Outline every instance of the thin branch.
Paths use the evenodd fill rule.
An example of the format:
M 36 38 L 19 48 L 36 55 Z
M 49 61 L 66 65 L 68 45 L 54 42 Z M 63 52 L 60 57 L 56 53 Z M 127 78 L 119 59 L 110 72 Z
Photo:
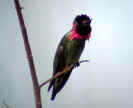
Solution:
M 66 73 L 73 68 L 75 64 L 73 64 L 71 65 L 63 70 L 64 71 L 58 72 L 56 73 L 58 74 L 56 74 L 52 77 L 41 84 L 40 83 L 40 88 L 41 88 L 48 83 L 58 77 L 65 73 Z M 79 64 L 83 63 L 84 62 L 90 62 L 87 60 L 82 60 L 78 62 L 80 63 Z
M 42 108 L 40 93 L 40 89 L 37 77 L 35 68 L 33 59 L 31 50 L 29 42 L 26 28 L 24 22 L 23 16 L 21 10 L 22 9 L 19 3 L 19 0 L 14 0 L 14 4 L 16 9 L 19 22 L 20 26 L 23 39 L 26 52 L 29 65 L 31 75 L 32 79 L 33 87 L 34 91 L 34 95 L 35 99 L 36 108 Z

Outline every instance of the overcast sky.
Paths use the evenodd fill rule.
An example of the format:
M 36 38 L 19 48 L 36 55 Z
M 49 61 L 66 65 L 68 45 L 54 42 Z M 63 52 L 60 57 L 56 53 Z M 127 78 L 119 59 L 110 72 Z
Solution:
M 52 70 L 53 58 L 58 44 L 63 35 L 70 30 L 72 26 L 72 22 L 76 15 L 83 14 L 87 14 L 93 19 L 91 24 L 92 28 L 92 36 L 89 42 L 86 42 L 86 46 L 81 58 L 82 59 L 88 59 L 91 61 L 88 63 L 84 63 L 78 68 L 73 71 L 69 80 L 65 86 L 62 90 L 56 97 L 54 102 L 51 102 L 50 99 L 51 93 L 48 93 L 47 90 L 48 85 L 42 88 L 42 101 L 44 108 L 89 108 L 133 108 L 133 39 L 133 15 L 132 10 L 133 0 L 64 0 L 20 0 L 23 8 L 24 6 L 23 12 L 25 23 L 26 25 L 34 59 L 38 77 L 40 83 L 50 78 L 52 74 Z M 22 38 L 15 9 L 14 7 L 13 0 L 0 0 L 0 49 L 1 53 L 0 58 L 0 108 L 5 108 L 2 101 L 4 101 L 8 104 L 10 108 L 35 108 L 34 103 L 32 84 L 28 65 L 24 47 Z

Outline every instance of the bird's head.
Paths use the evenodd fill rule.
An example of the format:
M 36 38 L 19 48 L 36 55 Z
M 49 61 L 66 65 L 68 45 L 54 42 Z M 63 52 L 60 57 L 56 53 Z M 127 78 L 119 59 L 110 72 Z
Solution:
M 84 14 L 80 15 L 79 15 L 74 19 L 73 23 L 74 27 L 75 28 L 77 33 L 83 37 L 89 34 L 90 34 L 91 30 L 91 25 L 90 27 L 91 20 L 92 19 L 88 16 Z

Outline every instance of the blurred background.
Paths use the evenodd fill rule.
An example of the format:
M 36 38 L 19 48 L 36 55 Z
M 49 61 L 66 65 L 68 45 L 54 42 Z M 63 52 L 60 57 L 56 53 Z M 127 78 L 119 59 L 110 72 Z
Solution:
M 86 42 L 86 46 L 81 58 L 82 59 L 88 59 L 91 61 L 88 63 L 84 63 L 73 71 L 67 83 L 63 89 L 56 97 L 55 101 L 51 102 L 50 99 L 51 93 L 48 93 L 47 90 L 48 85 L 42 88 L 42 93 L 41 91 L 43 108 L 88 108 L 132 108 L 133 106 L 133 47 L 132 49 L 133 43 L 133 20 L 132 8 L 133 1 L 129 0 L 84 0 L 38 0 L 20 0 L 21 6 L 24 7 L 23 14 L 25 22 L 34 59 L 38 77 L 40 83 L 50 78 L 52 74 L 52 70 L 53 58 L 58 44 L 63 35 L 71 29 L 73 20 L 76 15 L 83 14 L 87 14 L 93 19 L 91 24 L 92 28 L 92 32 L 90 41 Z M 9 105 L 9 108 L 35 108 L 32 84 L 27 60 L 23 42 L 18 21 L 15 10 L 13 0 L 1 0 L 0 3 L 0 51 L 1 51 L 0 56 L 0 108 L 5 108 L 3 102 Z

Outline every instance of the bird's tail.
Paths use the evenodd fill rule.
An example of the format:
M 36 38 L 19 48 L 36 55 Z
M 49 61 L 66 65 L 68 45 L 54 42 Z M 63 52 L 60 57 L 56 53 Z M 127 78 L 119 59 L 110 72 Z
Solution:
M 53 92 L 51 98 L 51 99 L 53 102 L 56 96 L 56 93 Z
M 48 88 L 48 92 L 49 92 L 52 86 L 53 82 L 54 81 L 50 82 L 50 84 Z

